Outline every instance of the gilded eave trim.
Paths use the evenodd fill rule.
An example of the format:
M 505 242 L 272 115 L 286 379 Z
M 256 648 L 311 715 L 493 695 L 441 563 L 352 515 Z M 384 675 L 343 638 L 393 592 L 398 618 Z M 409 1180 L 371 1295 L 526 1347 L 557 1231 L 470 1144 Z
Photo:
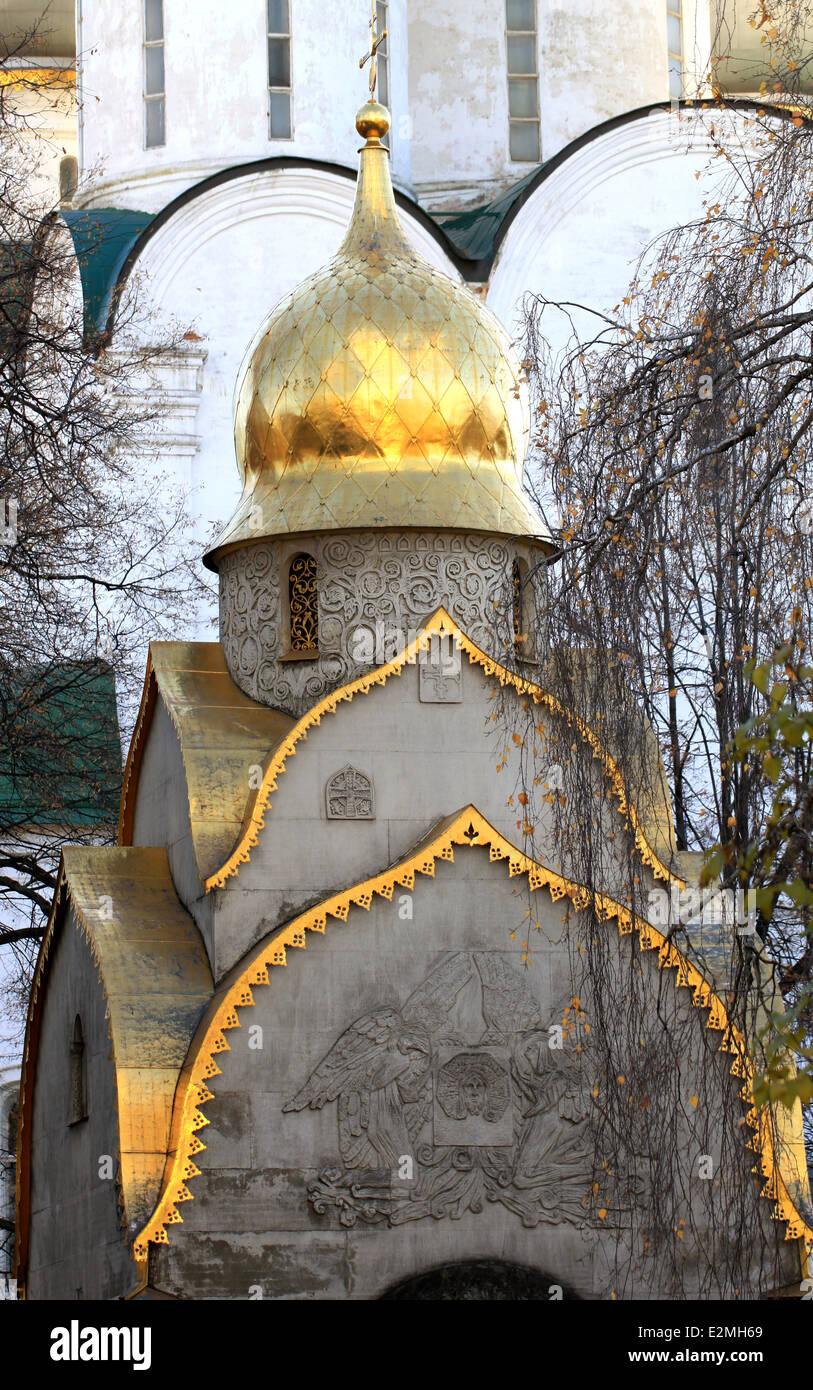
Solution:
M 21 67 L 0 69 L 0 87 L 12 86 L 37 87 L 62 87 L 70 90 L 76 86 L 76 68 L 38 66 L 30 68 Z
M 251 952 L 244 964 L 218 989 L 198 1029 L 176 1091 L 170 1145 L 162 1194 L 153 1216 L 134 1240 L 133 1257 L 146 1259 L 150 1243 L 167 1244 L 167 1227 L 183 1222 L 178 1206 L 194 1197 L 187 1184 L 201 1173 L 193 1158 L 207 1147 L 197 1135 L 209 1122 L 200 1108 L 214 1097 L 209 1084 L 220 1072 L 216 1056 L 230 1048 L 226 1033 L 242 1026 L 237 1010 L 254 1006 L 254 988 L 269 985 L 269 969 L 285 965 L 288 948 L 306 948 L 308 931 L 324 933 L 329 920 L 346 922 L 352 906 L 369 910 L 375 896 L 390 900 L 397 885 L 412 890 L 417 874 L 434 877 L 437 860 L 454 861 L 455 847 L 488 848 L 491 862 L 507 861 L 510 877 L 527 876 L 530 891 L 546 888 L 554 901 L 567 897 L 578 911 L 592 905 L 601 921 L 616 920 L 620 936 L 637 933 L 641 950 L 657 950 L 659 968 L 677 969 L 676 986 L 691 989 L 693 1005 L 710 1010 L 705 1026 L 721 1033 L 720 1050 L 732 1053 L 731 1073 L 742 1080 L 740 1096 L 749 1107 L 745 1120 L 752 1133 L 748 1145 L 758 1157 L 757 1171 L 766 1179 L 760 1193 L 773 1203 L 773 1217 L 786 1223 L 785 1239 L 803 1239 L 808 1251 L 813 1243 L 813 1229 L 802 1218 L 788 1194 L 774 1153 L 768 1116 L 751 1103 L 754 1071 L 743 1037 L 729 1019 L 724 1003 L 698 970 L 660 931 L 606 895 L 592 893 L 533 860 L 503 837 L 471 804 L 441 826 L 436 834 L 397 865 L 329 898 L 300 915 Z
M 630 798 L 621 772 L 595 732 L 579 717 L 567 711 L 557 698 L 526 678 L 517 675 L 481 650 L 457 624 L 444 608 L 440 607 L 426 622 L 419 633 L 392 661 L 328 694 L 306 713 L 273 752 L 252 805 L 247 810 L 245 827 L 235 847 L 222 867 L 205 880 L 205 891 L 224 887 L 229 878 L 237 874 L 241 864 L 247 863 L 265 822 L 265 813 L 271 810 L 271 794 L 278 789 L 278 779 L 286 769 L 287 760 L 296 753 L 299 745 L 327 714 L 335 712 L 339 705 L 385 684 L 391 677 L 400 675 L 406 665 L 415 663 L 420 653 L 427 650 L 433 636 L 452 636 L 472 664 L 481 667 L 486 673 L 553 714 L 571 722 L 580 735 L 590 746 L 617 798 L 621 814 L 627 818 L 635 837 L 635 847 L 656 878 L 682 886 L 685 881 L 669 869 L 648 841 L 635 807 Z

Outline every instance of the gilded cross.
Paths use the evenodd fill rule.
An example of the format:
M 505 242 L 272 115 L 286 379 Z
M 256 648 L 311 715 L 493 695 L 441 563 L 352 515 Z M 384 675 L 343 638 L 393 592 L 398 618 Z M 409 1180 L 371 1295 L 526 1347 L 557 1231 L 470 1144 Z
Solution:
M 377 35 L 377 9 L 376 0 L 371 0 L 371 8 L 372 14 L 370 23 L 371 33 L 371 49 L 359 60 L 359 67 L 363 68 L 368 61 L 371 63 L 370 80 L 370 99 L 375 101 L 375 93 L 377 81 L 378 69 L 377 52 L 386 40 L 388 31 L 385 29 L 381 35 Z

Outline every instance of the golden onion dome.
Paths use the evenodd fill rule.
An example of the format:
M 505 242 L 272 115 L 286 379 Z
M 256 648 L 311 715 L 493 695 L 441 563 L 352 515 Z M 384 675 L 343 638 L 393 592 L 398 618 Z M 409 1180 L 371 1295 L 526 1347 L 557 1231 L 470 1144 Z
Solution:
M 391 183 L 387 149 L 381 142 L 390 125 L 387 109 L 372 100 L 359 110 L 355 127 L 365 139 L 350 229 L 332 262 L 295 288 L 272 312 L 244 363 L 238 386 L 235 433 L 237 457 L 244 488 L 237 510 L 206 560 L 239 543 L 294 533 L 369 527 L 463 529 L 504 535 L 539 536 L 543 523 L 521 487 L 526 417 L 519 365 L 506 331 L 487 307 L 416 254 L 401 229 Z

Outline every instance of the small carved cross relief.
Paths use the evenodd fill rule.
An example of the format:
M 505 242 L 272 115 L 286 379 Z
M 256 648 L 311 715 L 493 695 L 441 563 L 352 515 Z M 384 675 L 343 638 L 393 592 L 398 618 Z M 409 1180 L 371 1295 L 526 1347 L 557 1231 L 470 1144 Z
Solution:
M 326 786 L 326 806 L 327 818 L 344 820 L 357 819 L 371 820 L 375 818 L 374 797 L 374 790 L 371 778 L 348 764 L 330 777 Z

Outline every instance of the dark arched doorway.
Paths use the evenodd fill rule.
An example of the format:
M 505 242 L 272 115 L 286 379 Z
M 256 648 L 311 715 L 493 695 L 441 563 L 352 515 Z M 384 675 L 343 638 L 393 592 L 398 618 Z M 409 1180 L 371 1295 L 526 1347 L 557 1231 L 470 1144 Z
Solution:
M 552 1276 L 532 1268 L 495 1260 L 480 1260 L 445 1265 L 410 1278 L 394 1286 L 380 1297 L 384 1300 L 481 1300 L 485 1301 L 572 1300 L 579 1296 Z

